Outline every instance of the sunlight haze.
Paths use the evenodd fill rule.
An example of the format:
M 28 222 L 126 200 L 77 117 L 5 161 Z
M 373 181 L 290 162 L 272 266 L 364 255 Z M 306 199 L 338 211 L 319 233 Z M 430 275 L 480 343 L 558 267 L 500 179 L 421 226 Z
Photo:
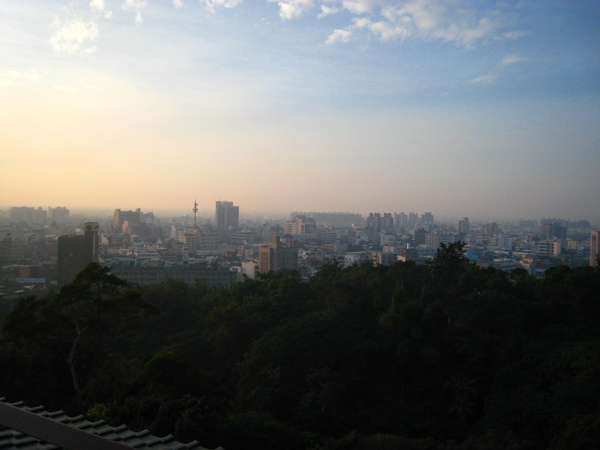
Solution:
M 191 210 L 195 196 L 202 210 L 212 210 L 215 200 L 232 200 L 243 211 L 428 211 L 440 216 L 528 218 L 555 217 L 600 221 L 597 195 L 600 191 L 600 6 L 597 1 L 391 1 L 383 0 L 325 1 L 157 0 L 29 1 L 0 0 L 0 206 L 56 206 L 155 210 L 168 209 Z

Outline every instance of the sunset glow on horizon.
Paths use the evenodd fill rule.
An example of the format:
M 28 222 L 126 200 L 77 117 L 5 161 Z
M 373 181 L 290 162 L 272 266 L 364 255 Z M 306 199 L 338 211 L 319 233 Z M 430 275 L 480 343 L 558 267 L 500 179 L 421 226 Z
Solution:
M 593 1 L 462 1 L 315 0 L 293 1 L 190 0 L 162 1 L 145 0 L 39 1 L 0 2 L 0 197 L 0 208 L 14 206 L 162 210 L 189 210 L 196 196 L 201 210 L 211 210 L 216 200 L 232 200 L 243 211 L 431 211 L 438 216 L 529 218 L 556 217 L 600 222 L 597 196 L 600 191 L 600 3 Z

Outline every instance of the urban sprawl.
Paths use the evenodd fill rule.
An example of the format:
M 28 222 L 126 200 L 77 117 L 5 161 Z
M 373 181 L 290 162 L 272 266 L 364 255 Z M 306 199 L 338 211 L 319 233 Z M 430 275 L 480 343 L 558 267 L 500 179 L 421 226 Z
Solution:
M 597 265 L 599 231 L 594 231 L 587 220 L 540 219 L 521 220 L 517 223 L 471 222 L 468 217 L 450 222 L 436 221 L 432 213 L 371 213 L 365 217 L 358 213 L 336 212 L 292 212 L 288 218 L 240 219 L 240 208 L 230 201 L 216 201 L 214 217 L 198 217 L 198 205 L 195 200 L 190 213 L 182 217 L 159 217 L 149 212 L 116 209 L 112 217 L 98 218 L 71 214 L 68 208 L 14 207 L 0 212 L 0 299 L 9 300 L 68 283 L 91 261 L 109 266 L 115 275 L 132 283 L 149 284 L 175 279 L 190 283 L 203 283 L 209 287 L 224 286 L 274 270 L 295 269 L 307 280 L 324 265 L 335 262 L 343 266 L 366 263 L 389 265 L 401 260 L 423 264 L 434 257 L 440 246 L 461 241 L 469 260 L 480 266 L 510 271 L 522 269 L 535 276 L 542 276 L 548 268 L 559 265 L 574 267 Z

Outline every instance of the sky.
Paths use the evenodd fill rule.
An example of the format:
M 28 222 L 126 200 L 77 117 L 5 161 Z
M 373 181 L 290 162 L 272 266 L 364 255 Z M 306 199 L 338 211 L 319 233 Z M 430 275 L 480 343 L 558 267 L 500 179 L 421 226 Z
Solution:
M 373 0 L 98 0 L 90 1 L 0 0 L 0 207 L 16 206 L 160 210 L 191 211 L 195 197 L 201 211 L 214 211 L 215 200 L 232 201 L 244 211 L 432 212 L 436 217 L 529 219 L 546 217 L 600 221 L 600 3 L 596 0 L 561 1 Z

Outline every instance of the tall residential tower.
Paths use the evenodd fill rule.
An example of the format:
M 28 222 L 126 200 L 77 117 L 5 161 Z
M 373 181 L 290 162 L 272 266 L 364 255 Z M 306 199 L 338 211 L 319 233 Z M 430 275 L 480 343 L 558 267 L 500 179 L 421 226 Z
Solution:
M 217 229 L 222 230 L 226 230 L 230 227 L 234 227 L 234 228 L 239 226 L 239 206 L 234 206 L 233 202 L 225 201 L 216 201 L 216 223 Z

